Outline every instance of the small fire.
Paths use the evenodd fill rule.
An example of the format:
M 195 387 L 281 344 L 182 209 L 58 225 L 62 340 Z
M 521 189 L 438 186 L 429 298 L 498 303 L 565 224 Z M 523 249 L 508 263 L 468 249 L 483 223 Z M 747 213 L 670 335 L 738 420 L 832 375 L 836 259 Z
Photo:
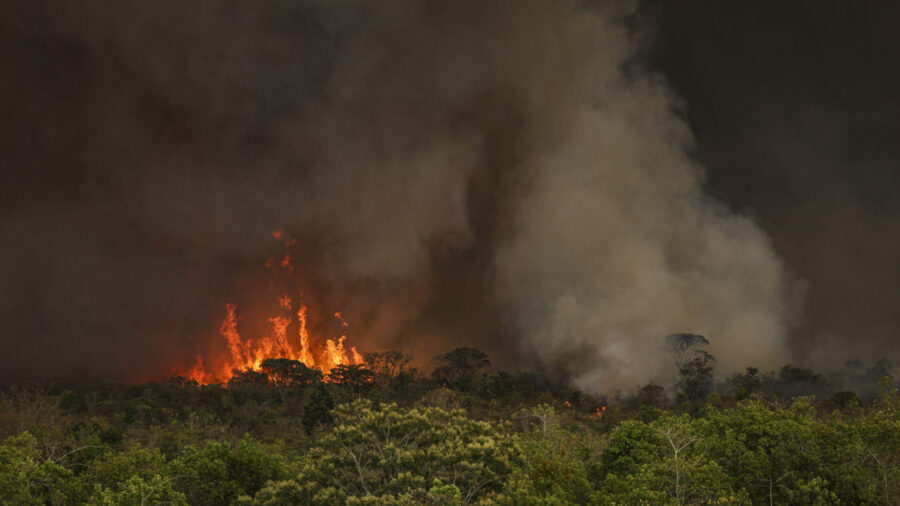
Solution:
M 348 325 L 341 312 L 334 312 L 334 318 L 340 323 L 341 335 L 330 338 L 313 339 L 308 329 L 308 307 L 302 303 L 302 296 L 296 299 L 285 293 L 278 297 L 278 307 L 274 315 L 267 319 L 271 334 L 257 338 L 246 338 L 241 336 L 238 326 L 238 305 L 229 302 L 225 306 L 225 316 L 218 330 L 229 353 L 227 362 L 214 367 L 207 366 L 202 355 L 198 354 L 193 366 L 188 369 L 175 369 L 177 373 L 203 385 L 219 381 L 226 382 L 237 372 L 249 369 L 258 371 L 263 361 L 270 358 L 286 358 L 299 361 L 308 367 L 316 368 L 327 374 L 334 366 L 363 364 L 363 358 L 355 347 L 346 345 Z M 290 252 L 286 252 L 280 265 L 289 272 L 293 270 Z M 282 229 L 276 229 L 271 236 L 280 240 L 283 236 Z M 268 270 L 274 266 L 270 257 L 264 264 Z M 283 241 L 288 246 L 296 244 L 296 239 Z M 274 289 L 275 283 L 269 285 L 270 291 Z
M 602 418 L 607 408 L 606 406 L 603 406 L 599 408 L 596 408 L 593 414 L 594 416 L 598 418 Z

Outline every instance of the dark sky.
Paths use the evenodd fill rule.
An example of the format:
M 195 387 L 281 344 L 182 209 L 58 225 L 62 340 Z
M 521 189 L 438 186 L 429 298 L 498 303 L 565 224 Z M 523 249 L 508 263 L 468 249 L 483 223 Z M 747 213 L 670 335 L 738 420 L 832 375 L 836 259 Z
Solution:
M 792 342 L 799 356 L 817 355 L 825 347 L 839 349 L 835 362 L 854 352 L 869 358 L 897 357 L 900 332 L 900 91 L 900 5 L 893 2 L 716 2 L 688 1 L 656 4 L 649 8 L 662 30 L 652 58 L 686 102 L 687 117 L 697 138 L 696 156 L 708 169 L 708 190 L 739 211 L 753 216 L 773 238 L 776 248 L 806 285 L 805 317 Z
M 577 41 L 551 45 L 555 21 L 578 27 L 567 14 L 545 19 L 528 8 L 513 22 L 502 3 L 364 2 L 275 1 L 262 8 L 230 1 L 180 2 L 51 2 L 12 0 L 0 7 L 0 113 L 0 320 L 0 381 L 153 377 L 173 362 L 192 359 L 202 327 L 215 329 L 223 304 L 253 272 L 273 228 L 283 226 L 302 240 L 314 292 L 372 328 L 397 333 L 392 343 L 423 354 L 454 344 L 483 346 L 499 364 L 515 364 L 519 347 L 488 287 L 495 277 L 494 251 L 508 239 L 514 203 L 531 181 L 520 173 L 523 140 L 535 135 L 534 107 L 528 107 L 528 59 L 510 50 L 535 40 L 534 52 L 547 45 L 586 58 Z M 763 228 L 790 277 L 791 326 L 787 341 L 794 361 L 826 369 L 849 359 L 900 358 L 900 45 L 900 5 L 896 2 L 644 2 L 626 21 L 639 47 L 626 64 L 657 76 L 671 92 L 694 138 L 689 155 L 705 168 L 705 191 Z M 537 71 L 551 69 L 535 83 L 564 87 L 552 75 L 576 72 L 553 58 Z M 426 174 L 404 171 L 403 165 L 423 159 L 440 168 Z M 460 177 L 456 166 L 475 167 Z

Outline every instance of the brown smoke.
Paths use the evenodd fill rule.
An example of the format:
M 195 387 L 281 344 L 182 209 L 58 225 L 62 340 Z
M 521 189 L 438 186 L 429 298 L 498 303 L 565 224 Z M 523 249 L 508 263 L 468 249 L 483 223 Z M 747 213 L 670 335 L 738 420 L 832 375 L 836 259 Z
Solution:
M 20 335 L 65 344 L 66 354 L 41 363 L 45 347 L 23 337 L 4 345 L 22 359 L 4 377 L 151 376 L 164 369 L 172 355 L 192 356 L 191 343 L 213 329 L 223 302 L 265 253 L 265 239 L 276 226 L 301 239 L 303 273 L 323 307 L 340 307 L 354 327 L 360 348 L 400 347 L 424 357 L 457 345 L 481 346 L 501 365 L 526 365 L 567 373 L 577 385 L 597 392 L 668 376 L 672 371 L 662 337 L 677 331 L 707 335 L 724 369 L 783 362 L 790 305 L 782 267 L 765 234 L 748 219 L 731 214 L 702 192 L 703 172 L 687 155 L 692 139 L 673 98 L 657 75 L 631 63 L 643 40 L 627 28 L 630 4 L 543 1 L 367 2 L 306 1 L 259 4 L 220 2 L 119 2 L 102 10 L 70 7 L 46 11 L 30 2 L 17 3 L 3 28 L 4 38 L 24 54 L 14 65 L 22 85 L 3 94 L 20 93 L 13 113 L 30 120 L 39 140 L 5 128 L 9 162 L 22 167 L 10 214 L 2 220 L 3 238 L 22 246 L 2 255 L 3 315 Z M 41 80 L 50 67 L 56 79 Z

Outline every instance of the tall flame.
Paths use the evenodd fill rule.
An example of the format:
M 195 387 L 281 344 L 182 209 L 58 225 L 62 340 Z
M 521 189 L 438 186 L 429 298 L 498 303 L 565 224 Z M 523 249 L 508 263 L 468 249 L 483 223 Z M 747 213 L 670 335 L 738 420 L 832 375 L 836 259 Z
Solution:
M 325 373 L 339 365 L 363 364 L 363 358 L 354 346 L 346 346 L 348 325 L 341 312 L 334 312 L 334 318 L 340 323 L 341 335 L 331 338 L 313 338 L 308 329 L 308 308 L 302 301 L 302 297 L 296 300 L 297 311 L 293 312 L 295 300 L 285 293 L 278 297 L 277 311 L 266 320 L 271 326 L 271 335 L 248 339 L 241 337 L 238 326 L 238 305 L 230 302 L 225 305 L 225 316 L 219 328 L 219 332 L 229 353 L 226 361 L 211 369 L 205 362 L 202 355 L 198 354 L 192 367 L 175 371 L 203 385 L 218 381 L 227 382 L 237 372 L 249 369 L 257 371 L 267 358 L 286 358 L 299 361 L 309 367 L 318 369 Z M 280 265 L 289 274 L 294 269 L 290 252 L 286 252 Z M 275 239 L 281 239 L 285 236 L 280 228 L 271 233 Z M 297 244 L 295 239 L 282 241 L 288 247 Z M 265 263 L 266 268 L 272 270 L 273 264 L 271 256 Z M 275 282 L 269 285 L 270 291 L 274 290 Z M 296 328 L 296 338 L 290 329 Z

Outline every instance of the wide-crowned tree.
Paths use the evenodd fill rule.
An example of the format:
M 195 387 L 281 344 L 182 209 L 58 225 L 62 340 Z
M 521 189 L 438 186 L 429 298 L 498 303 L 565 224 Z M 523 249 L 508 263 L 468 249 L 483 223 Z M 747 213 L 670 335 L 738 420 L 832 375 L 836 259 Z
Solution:
M 438 357 L 438 365 L 432 373 L 432 378 L 443 386 L 456 389 L 467 390 L 473 385 L 477 372 L 482 369 L 490 367 L 491 363 L 486 354 L 480 350 L 468 347 L 460 347 Z
M 463 411 L 446 411 L 435 408 L 405 409 L 394 404 L 382 405 L 359 399 L 352 404 L 340 405 L 333 411 L 335 428 L 320 439 L 318 445 L 310 450 L 302 462 L 300 474 L 290 483 L 272 483 L 257 494 L 256 501 L 261 504 L 285 503 L 306 504 L 343 504 L 365 498 L 366 504 L 413 504 L 434 503 L 434 496 L 449 497 L 463 504 L 498 498 L 512 470 L 521 463 L 521 456 L 513 437 L 507 433 L 503 424 L 482 422 L 469 419 Z
M 260 367 L 263 373 L 265 373 L 274 388 L 280 395 L 283 401 L 292 388 L 315 385 L 322 381 L 323 376 L 320 371 L 308 367 L 300 361 L 283 358 L 270 358 L 263 361 Z

